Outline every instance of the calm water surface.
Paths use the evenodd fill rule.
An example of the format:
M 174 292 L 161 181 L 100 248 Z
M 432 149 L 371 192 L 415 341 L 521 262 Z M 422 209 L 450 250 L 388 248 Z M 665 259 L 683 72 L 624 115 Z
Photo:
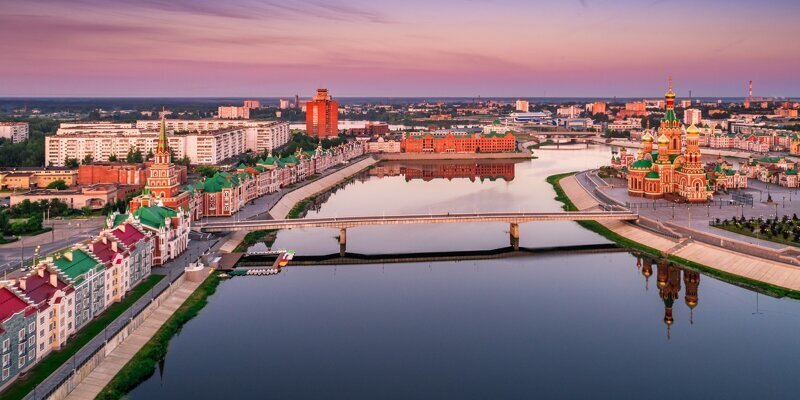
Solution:
M 498 260 L 346 266 L 291 267 L 272 277 L 235 278 L 222 283 L 206 308 L 173 339 L 162 369 L 130 394 L 132 399 L 176 399 L 265 398 L 288 399 L 350 398 L 719 398 L 792 398 L 796 394 L 793 366 L 799 355 L 800 306 L 796 301 L 772 299 L 668 264 L 657 264 L 625 252 L 618 253 L 542 255 Z M 504 166 L 392 164 L 335 192 L 311 216 L 470 211 L 547 211 L 560 209 L 543 178 L 551 174 L 590 167 L 606 161 L 609 153 L 602 147 L 575 152 L 540 152 L 540 159 L 514 165 L 512 180 Z M 509 245 L 505 224 L 450 225 L 360 228 L 348 230 L 348 251 L 370 253 L 495 248 Z M 602 238 L 569 222 L 522 224 L 521 245 L 530 247 L 604 242 Z M 275 246 L 297 249 L 300 254 L 338 253 L 337 231 L 328 230 L 280 231 Z M 476 171 L 485 178 L 468 177 Z

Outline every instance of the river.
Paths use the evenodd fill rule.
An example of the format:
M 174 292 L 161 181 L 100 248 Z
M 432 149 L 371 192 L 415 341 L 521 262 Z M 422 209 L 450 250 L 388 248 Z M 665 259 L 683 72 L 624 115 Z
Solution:
M 272 277 L 239 277 L 223 282 L 204 310 L 171 341 L 168 354 L 158 373 L 130 393 L 130 399 L 317 398 L 613 398 L 741 398 L 790 397 L 795 394 L 793 363 L 800 355 L 796 340 L 800 327 L 800 308 L 796 301 L 770 298 L 673 265 L 651 261 L 626 252 L 588 254 L 552 254 L 494 260 L 374 265 L 289 267 Z M 537 150 L 538 159 L 516 163 L 385 163 L 320 199 L 308 216 L 363 215 L 393 213 L 500 211 L 553 211 L 561 209 L 545 176 L 604 164 L 611 155 L 605 146 L 572 151 Z M 449 224 L 355 228 L 348 230 L 348 252 L 381 253 L 489 249 L 508 246 L 508 227 L 503 224 Z M 605 243 L 605 239 L 570 222 L 521 224 L 520 245 L 527 247 Z M 294 249 L 300 254 L 338 253 L 337 230 L 311 229 L 279 232 L 273 246 Z

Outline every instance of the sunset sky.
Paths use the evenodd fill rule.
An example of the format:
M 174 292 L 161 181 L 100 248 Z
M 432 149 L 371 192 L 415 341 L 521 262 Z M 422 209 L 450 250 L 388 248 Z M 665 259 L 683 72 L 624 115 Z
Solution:
M 268 96 L 311 95 L 316 87 L 328 87 L 334 96 L 620 96 L 655 96 L 663 94 L 668 76 L 673 75 L 678 96 L 735 96 L 746 96 L 747 80 L 754 79 L 756 96 L 800 96 L 800 1 L 792 0 L 426 0 L 381 1 L 363 0 L 0 0 L 0 96 Z

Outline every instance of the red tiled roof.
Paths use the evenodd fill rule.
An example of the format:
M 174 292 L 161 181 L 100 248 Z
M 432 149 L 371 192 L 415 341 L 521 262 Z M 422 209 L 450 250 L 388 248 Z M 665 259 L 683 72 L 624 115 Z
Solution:
M 129 223 L 123 223 L 116 227 L 111 233 L 117 238 L 127 247 L 128 247 L 144 238 L 145 234 L 137 229 L 135 226 Z M 124 226 L 124 232 L 122 227 Z
M 91 244 L 91 251 L 97 258 L 106 263 L 110 262 L 117 253 L 112 249 L 111 242 L 103 243 L 102 239 L 97 241 Z
M 4 287 L 0 289 L 0 322 L 4 322 L 13 315 L 22 311 L 28 307 L 27 303 L 12 292 L 8 288 Z
M 59 279 L 56 280 L 56 285 L 55 287 L 50 284 L 50 276 L 52 272 L 45 270 L 42 278 L 35 272 L 26 276 L 27 277 L 24 291 L 17 283 L 17 288 L 33 301 L 34 304 L 38 305 L 49 300 L 58 290 L 65 290 L 68 285 L 67 283 Z

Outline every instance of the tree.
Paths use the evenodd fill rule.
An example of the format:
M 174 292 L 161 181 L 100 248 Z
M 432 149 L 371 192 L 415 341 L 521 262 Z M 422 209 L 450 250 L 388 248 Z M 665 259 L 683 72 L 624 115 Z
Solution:
M 196 170 L 201 176 L 209 178 L 213 176 L 218 170 L 215 167 L 202 165 L 197 167 Z
M 92 214 L 92 210 L 90 207 L 86 206 L 85 206 L 81 208 L 81 213 L 85 216 L 89 216 Z
M 65 166 L 73 168 L 77 168 L 79 165 L 79 163 L 77 159 L 75 158 L 69 158 L 68 156 L 65 160 Z
M 111 154 L 110 156 L 109 154 L 108 161 L 111 162 L 117 162 L 118 160 L 116 154 Z
M 93 157 L 90 155 L 86 155 L 83 160 L 82 163 L 83 165 L 87 165 L 92 163 L 93 161 Z
M 47 189 L 63 190 L 67 190 L 68 186 L 64 180 L 59 179 L 54 181 L 47 185 Z
M 147 161 L 152 160 L 154 158 L 154 154 L 151 149 L 146 155 L 145 157 Z
M 186 166 L 188 167 L 190 165 L 191 161 L 188 156 L 184 156 L 183 158 L 173 161 L 175 162 L 175 164 Z
M 143 155 L 141 151 L 137 148 L 133 147 L 131 147 L 126 157 L 126 162 L 131 163 L 142 163 L 143 161 Z
M 0 232 L 4 235 L 6 235 L 10 233 L 11 226 L 10 225 L 10 219 L 8 214 L 9 213 L 4 211 L 0 211 Z
M 28 233 L 41 231 L 42 229 L 43 218 L 42 215 L 37 213 L 28 218 L 25 224 L 26 226 L 26 230 Z

